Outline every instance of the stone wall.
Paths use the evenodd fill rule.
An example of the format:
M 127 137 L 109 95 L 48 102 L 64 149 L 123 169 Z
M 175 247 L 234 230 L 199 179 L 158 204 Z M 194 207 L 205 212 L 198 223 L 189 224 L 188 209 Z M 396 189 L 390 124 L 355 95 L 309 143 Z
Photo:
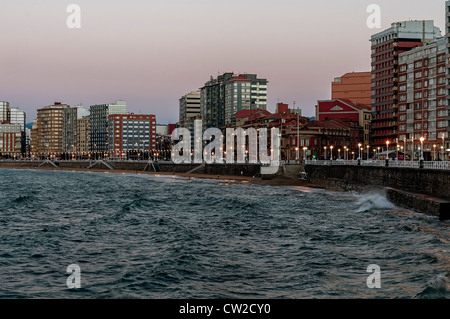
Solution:
M 346 191 L 363 191 L 372 189 L 390 187 L 414 193 L 424 194 L 444 199 L 450 200 L 450 171 L 446 170 L 431 170 L 415 168 L 381 167 L 359 166 L 328 166 L 306 165 L 305 169 L 308 175 L 308 180 L 312 183 L 331 189 Z

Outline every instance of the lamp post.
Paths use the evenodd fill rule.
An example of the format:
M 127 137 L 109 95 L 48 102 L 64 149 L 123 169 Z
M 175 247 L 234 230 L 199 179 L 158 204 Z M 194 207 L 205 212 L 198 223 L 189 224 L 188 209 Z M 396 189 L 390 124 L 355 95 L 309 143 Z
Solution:
M 441 148 L 443 153 L 443 157 L 442 159 L 444 162 L 445 158 L 445 154 L 444 152 L 445 146 L 445 133 L 442 133 L 442 146 Z
M 341 158 L 340 154 L 341 150 L 342 149 L 338 149 L 338 157 L 339 161 Z
M 359 156 L 360 160 L 362 156 L 361 155 L 361 148 L 362 144 L 360 142 L 358 145 Z
M 407 147 L 406 142 L 407 142 L 405 137 L 404 142 L 404 161 L 406 161 L 406 157 Z
M 434 144 L 433 147 L 433 156 L 435 162 L 436 160 L 436 144 Z
M 369 153 L 370 145 L 367 145 L 367 161 L 369 161 Z
M 389 159 L 389 147 L 390 141 L 388 140 L 386 141 L 387 149 L 387 154 L 386 158 Z
M 327 159 L 326 154 L 327 156 L 326 149 L 327 151 L 327 146 L 325 146 L 324 149 L 324 159 L 325 161 Z
M 423 143 L 425 139 L 423 138 L 425 137 L 421 137 L 420 139 L 421 145 L 421 155 L 420 160 L 424 161 L 422 160 L 424 160 L 423 153 Z
M 303 148 L 304 154 L 304 162 L 306 162 L 306 153 L 307 147 L 305 147 Z
M 344 160 L 347 160 L 348 158 L 346 154 L 347 150 L 347 148 L 348 147 L 344 146 Z
M 296 160 L 299 161 L 299 147 L 297 147 L 295 148 L 296 152 Z
M 333 148 L 335 147 L 331 146 L 330 147 L 330 154 L 331 152 L 330 157 L 331 162 L 333 159 Z

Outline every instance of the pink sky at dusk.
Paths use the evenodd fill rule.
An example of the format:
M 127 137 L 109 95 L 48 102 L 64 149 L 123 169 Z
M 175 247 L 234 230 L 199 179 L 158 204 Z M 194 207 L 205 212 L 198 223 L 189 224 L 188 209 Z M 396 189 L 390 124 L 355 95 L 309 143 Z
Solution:
M 395 21 L 422 19 L 434 20 L 444 33 L 445 1 L 437 0 L 430 1 L 416 0 L 372 1 L 350 0 L 337 1 L 263 0 L 164 0 L 97 1 L 77 0 L 23 0 L 19 1 L 1 1 L 0 36 L 0 99 L 26 110 L 28 123 L 35 118 L 37 109 L 57 101 L 74 105 L 81 103 L 87 107 L 92 104 L 111 103 L 119 99 L 128 100 L 128 111 L 155 114 L 159 123 L 175 123 L 178 119 L 178 99 L 183 95 L 202 86 L 211 76 L 217 76 L 218 72 L 255 73 L 260 77 L 268 79 L 268 110 L 273 112 L 277 101 L 291 104 L 295 100 L 305 116 L 313 116 L 315 101 L 330 98 L 331 83 L 334 78 L 353 71 L 370 71 L 370 36 L 387 28 Z M 372 3 L 380 4 L 382 11 L 382 29 L 370 29 L 366 27 L 367 6 Z M 71 2 L 81 6 L 81 29 L 68 29 L 66 8 Z

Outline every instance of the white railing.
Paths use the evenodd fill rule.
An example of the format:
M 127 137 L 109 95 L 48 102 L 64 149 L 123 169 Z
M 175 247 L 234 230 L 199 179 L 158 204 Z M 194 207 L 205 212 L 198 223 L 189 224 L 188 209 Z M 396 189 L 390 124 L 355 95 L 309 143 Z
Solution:
M 308 160 L 304 163 L 307 165 L 334 165 L 332 166 L 341 165 L 351 165 L 355 166 L 359 165 L 358 160 L 332 160 Z M 423 168 L 426 169 L 447 170 L 450 169 L 450 161 L 423 161 Z M 393 160 L 389 160 L 389 167 L 420 168 L 420 161 L 405 161 L 401 160 L 399 161 Z M 361 166 L 380 166 L 378 167 L 386 166 L 386 160 L 363 160 L 359 162 Z

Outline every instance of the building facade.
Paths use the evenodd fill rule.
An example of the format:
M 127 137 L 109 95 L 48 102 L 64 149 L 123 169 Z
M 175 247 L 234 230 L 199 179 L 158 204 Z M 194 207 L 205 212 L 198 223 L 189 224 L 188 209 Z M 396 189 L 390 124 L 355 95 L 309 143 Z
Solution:
M 447 73 L 446 82 L 447 80 L 446 86 L 447 96 L 446 94 L 447 104 L 446 108 L 447 112 L 446 118 L 447 124 L 446 132 L 444 137 L 443 146 L 441 150 L 442 157 L 448 160 L 450 152 L 450 142 L 449 138 L 450 132 L 450 76 L 450 1 L 446 1 L 446 14 L 445 18 L 446 26 L 446 66 L 447 70 L 446 75 Z
M 90 149 L 90 116 L 85 116 L 80 119 L 77 119 L 77 149 L 78 153 L 80 153 L 84 155 L 89 153 Z
M 201 108 L 201 115 L 204 127 L 209 128 L 213 127 L 222 128 L 228 125 L 233 125 L 235 119 L 235 115 L 238 111 L 248 109 L 260 109 L 265 110 L 267 107 L 267 80 L 258 78 L 256 74 L 244 74 L 236 75 L 232 73 L 225 73 L 214 79 L 211 77 L 210 81 L 206 82 L 204 87 L 201 88 L 200 98 Z
M 62 145 L 62 149 L 64 153 L 75 153 L 78 151 L 77 142 L 77 108 L 67 108 L 63 110 L 63 122 Z
M 10 107 L 9 102 L 4 101 L 0 101 L 0 124 L 2 124 L 10 121 L 10 115 L 9 111 Z
M 113 114 L 108 116 L 109 144 L 109 154 L 113 157 L 124 157 L 126 152 L 133 151 L 149 152 L 156 149 L 156 122 L 155 115 L 137 115 L 133 114 Z
M 187 94 L 180 98 L 179 103 L 179 124 L 178 122 L 179 127 L 183 127 L 188 128 L 190 121 L 190 119 L 195 117 L 200 116 L 201 111 L 200 98 L 200 91 L 194 91 Z
M 0 155 L 5 156 L 19 156 L 22 152 L 22 132 L 21 128 L 19 124 L 0 124 Z
M 33 148 L 37 154 L 35 155 L 58 155 L 63 153 L 63 136 L 64 114 L 65 109 L 69 108 L 69 105 L 56 102 L 52 105 L 46 106 L 43 108 L 37 110 L 37 133 Z
M 12 124 L 16 124 L 20 125 L 21 129 L 21 131 L 25 132 L 26 118 L 26 113 L 18 108 L 14 107 L 11 107 L 9 110 L 9 122 Z
M 110 104 L 94 105 L 90 106 L 90 152 L 109 152 L 108 129 L 108 119 L 109 115 L 118 114 L 126 114 L 126 101 L 119 100 L 114 104 Z
M 420 151 L 421 147 L 426 160 L 441 159 L 440 151 L 445 141 L 441 138 L 446 136 L 448 124 L 446 118 L 447 114 L 446 85 L 446 39 L 442 38 L 406 52 L 399 55 L 399 74 L 398 143 L 398 147 L 412 157 L 417 159 L 421 156 Z M 424 138 L 423 147 L 420 139 Z
M 359 140 L 356 144 L 362 143 L 365 148 L 370 144 L 371 112 L 371 106 L 355 103 L 349 100 L 339 99 L 333 99 L 335 100 L 318 101 L 316 108 L 316 120 L 321 121 L 338 120 L 346 122 L 356 122 L 362 129 L 362 133 Z
M 332 90 L 331 99 L 344 99 L 349 100 L 356 103 L 371 106 L 371 72 L 353 72 L 351 73 L 347 73 L 340 77 L 335 78 L 332 84 Z
M 441 36 L 439 28 L 435 27 L 433 21 L 429 20 L 423 21 L 406 21 L 393 23 L 391 28 L 376 34 L 371 37 L 372 63 L 372 69 L 371 73 L 372 77 L 372 144 L 375 146 L 384 146 L 388 140 L 394 147 L 398 136 L 398 110 L 399 54 L 410 50 L 414 48 L 435 40 Z

